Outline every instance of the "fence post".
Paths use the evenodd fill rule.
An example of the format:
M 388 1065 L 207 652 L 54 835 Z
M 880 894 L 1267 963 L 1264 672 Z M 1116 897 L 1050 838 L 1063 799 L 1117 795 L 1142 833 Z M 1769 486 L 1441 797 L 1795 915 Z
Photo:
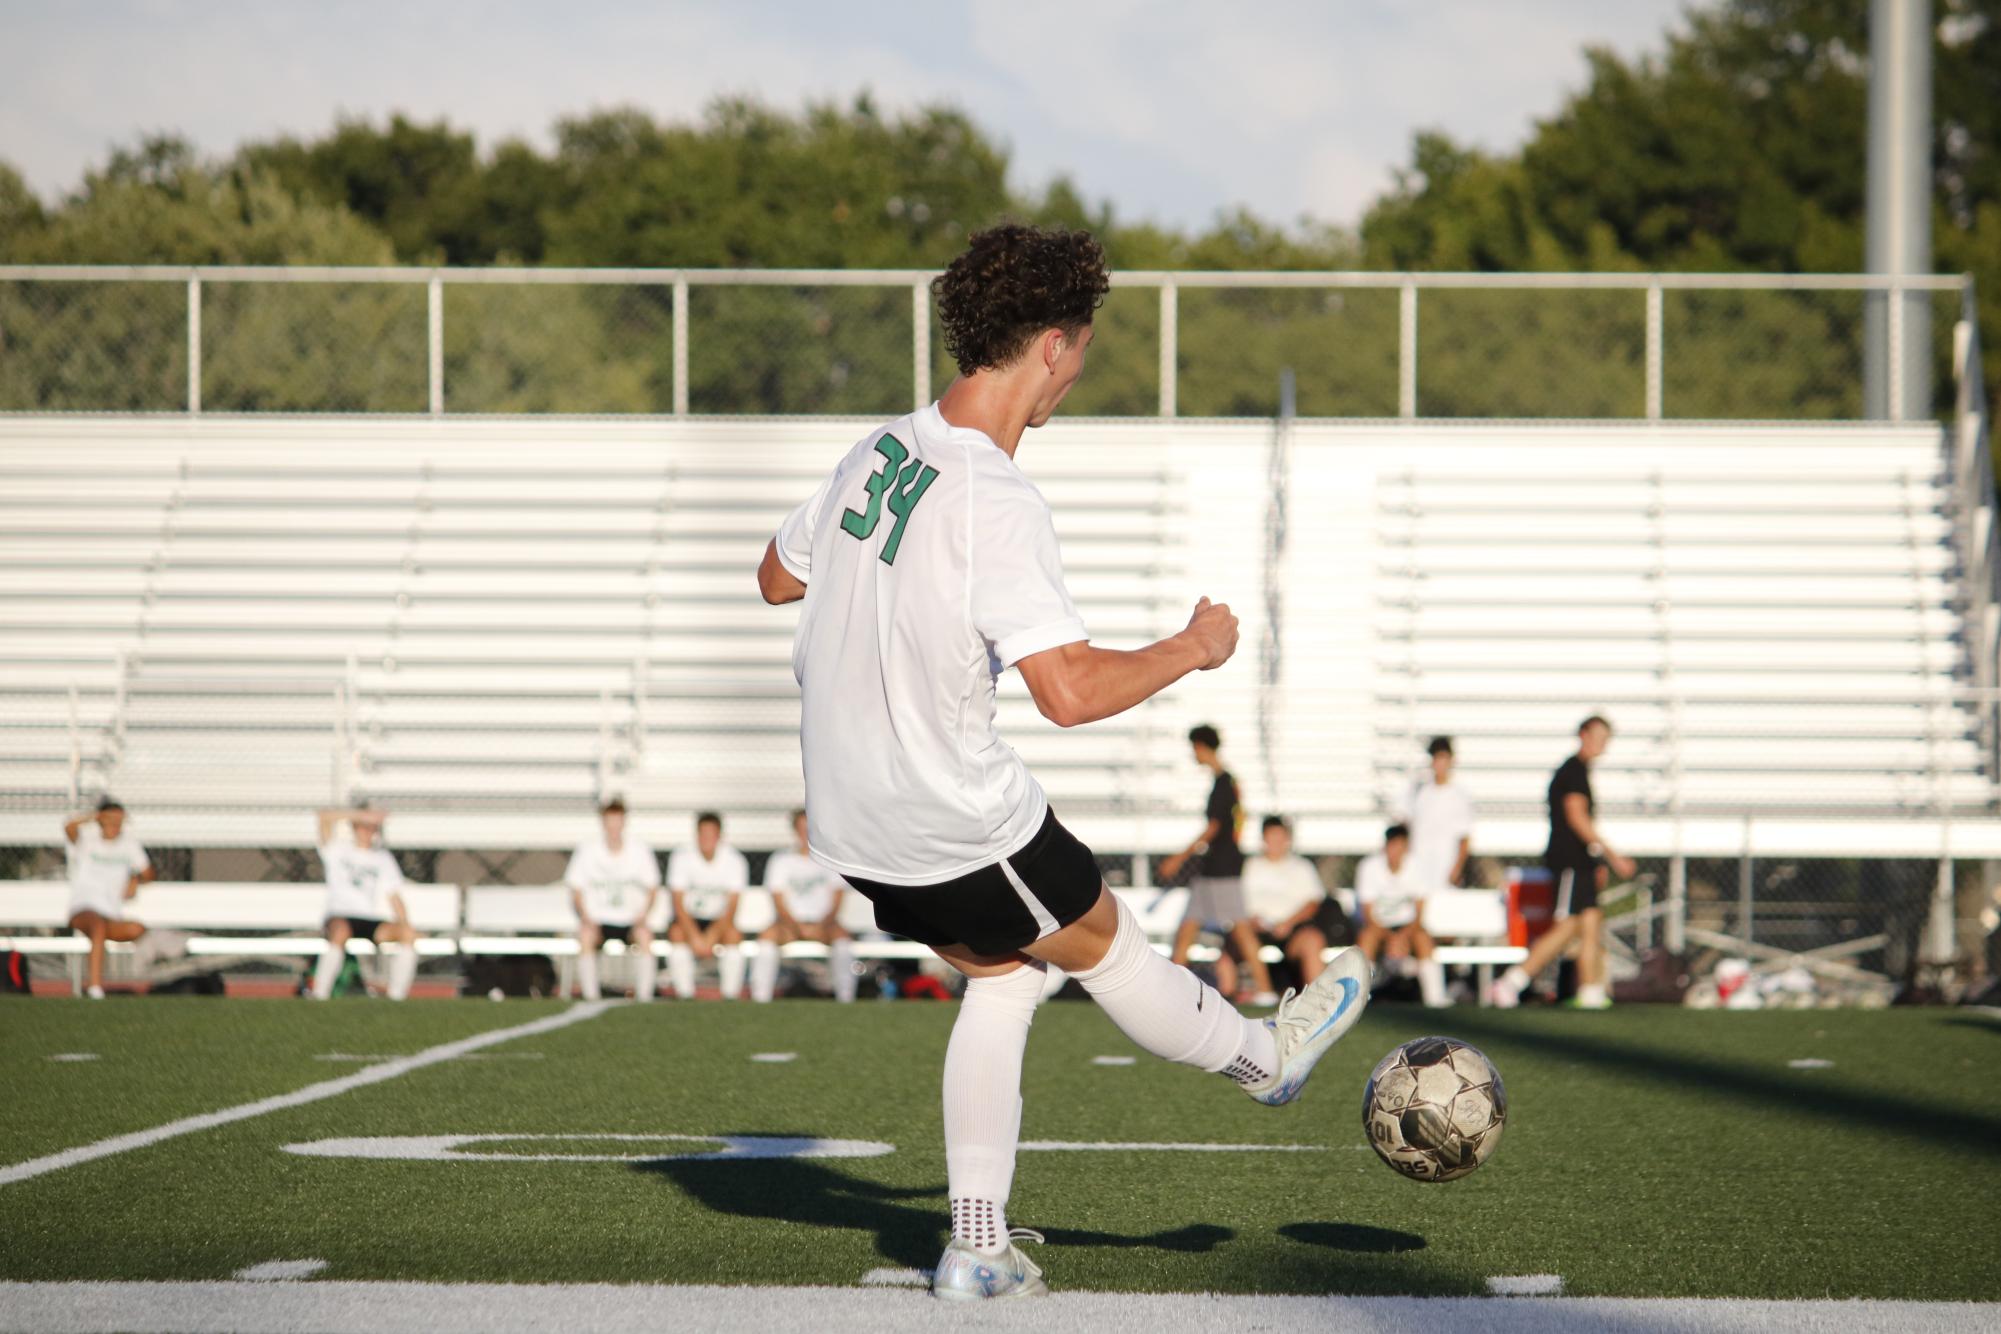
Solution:
M 1672 953 L 1680 954 L 1686 949 L 1686 857 L 1678 848 L 1669 860 L 1669 911 L 1666 924 L 1667 947 Z
M 1739 916 L 1738 927 L 1740 939 L 1748 945 L 1754 942 L 1754 862 L 1751 850 L 1751 823 L 1748 816 L 1744 818 L 1739 870 Z
M 1158 413 L 1162 419 L 1176 418 L 1178 407 L 1178 288 L 1171 278 L 1162 281 L 1159 293 L 1159 316 L 1160 320 Z
M 1399 373 L 1399 398 L 1398 415 L 1403 419 L 1414 419 L 1417 415 L 1417 287 L 1407 282 L 1400 288 L 1398 369 Z
M 921 410 L 931 403 L 930 317 L 929 285 L 927 281 L 919 280 L 912 284 L 913 359 L 914 409 Z
M 686 417 L 689 411 L 688 338 L 689 323 L 688 300 L 688 285 L 685 275 L 677 275 L 672 286 L 672 326 L 673 330 L 672 383 L 672 412 L 675 417 Z
M 187 285 L 187 413 L 198 414 L 202 411 L 201 402 L 202 359 L 201 354 L 202 328 L 202 285 L 198 272 L 191 270 Z
M 1646 291 L 1645 326 L 1645 415 L 1648 420 L 1660 420 L 1663 415 L 1663 318 L 1664 293 L 1660 285 L 1656 283 L 1649 286 Z
M 1894 422 L 1905 420 L 1903 351 L 1905 331 L 1903 288 L 1893 277 L 1889 286 L 1888 339 L 1888 419 Z
M 433 417 L 444 413 L 443 283 L 434 269 L 427 285 L 428 410 Z

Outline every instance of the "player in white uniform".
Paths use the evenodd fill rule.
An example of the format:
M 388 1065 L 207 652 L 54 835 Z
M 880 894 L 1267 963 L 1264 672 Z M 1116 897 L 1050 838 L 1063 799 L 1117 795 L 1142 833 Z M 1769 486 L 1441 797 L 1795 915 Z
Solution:
M 945 1058 L 943 1110 L 953 1237 L 934 1274 L 933 1293 L 958 1301 L 1045 1293 L 1039 1269 L 1015 1246 L 1005 1218 L 1019 1132 L 1021 1055 L 1049 965 L 1073 976 L 1135 1043 L 1160 1056 L 1228 1077 L 1267 1105 L 1291 1101 L 1317 1060 L 1362 1012 L 1367 964 L 1345 953 L 1303 995 L 1288 995 L 1270 1020 L 1247 1019 L 1193 974 L 1154 952 L 1134 915 L 1105 888 L 1092 853 L 1055 818 L 1040 786 L 995 729 L 996 676 L 1017 667 L 1042 714 L 1062 727 L 1088 723 L 1130 709 L 1191 672 L 1219 667 L 1234 654 L 1239 628 L 1229 609 L 1202 598 L 1183 632 L 1132 653 L 1094 647 L 1065 586 L 1050 506 L 1014 461 L 1025 430 L 1046 423 L 1082 370 L 1094 311 L 1109 287 L 1101 250 L 1087 233 L 1004 225 L 979 234 L 933 286 L 946 345 L 962 372 L 939 401 L 863 437 L 777 532 L 758 570 L 759 591 L 770 604 L 802 601 L 793 656 L 802 691 L 802 746 L 812 854 L 874 903 L 878 927 L 926 944 L 969 978 Z
M 764 886 L 771 895 L 776 921 L 759 936 L 760 951 L 752 967 L 751 990 L 753 1002 L 770 1002 L 775 988 L 782 945 L 798 940 L 812 940 L 828 945 L 834 998 L 841 1003 L 853 1002 L 856 992 L 853 937 L 838 922 L 838 909 L 847 887 L 843 879 L 814 860 L 808 851 L 807 814 L 803 809 L 792 812 L 793 848 L 774 853 L 765 865 Z
M 634 952 L 634 999 L 644 1002 L 654 1000 L 657 987 L 657 961 L 653 951 L 654 938 L 648 920 L 663 882 L 653 849 L 626 833 L 627 810 L 622 800 L 613 797 L 600 808 L 601 833 L 579 845 L 572 854 L 564 876 L 578 920 L 578 981 L 584 1000 L 601 999 L 598 950 L 605 939 L 623 940 Z
M 325 809 L 318 812 L 319 841 L 318 846 L 327 891 L 323 950 L 316 964 L 311 993 L 315 999 L 329 1000 L 343 964 L 348 941 L 356 934 L 370 939 L 379 947 L 396 946 L 394 953 L 387 950 L 388 998 L 399 1001 L 408 997 L 417 970 L 416 935 L 400 890 L 405 881 L 394 858 L 380 843 L 386 812 L 370 809 Z M 352 837 L 342 837 L 343 824 Z
M 740 997 L 746 967 L 741 948 L 742 936 L 734 921 L 742 892 L 749 887 L 748 861 L 738 850 L 722 841 L 722 819 L 716 812 L 703 812 L 697 816 L 697 841 L 674 850 L 668 862 L 667 883 L 673 906 L 668 930 L 670 976 L 678 998 L 693 999 L 695 988 L 696 957 L 716 957 L 722 998 L 732 1000 Z
M 1429 889 L 1463 885 L 1474 820 L 1474 806 L 1463 785 L 1454 781 L 1454 749 L 1450 737 L 1436 736 L 1429 743 L 1431 778 L 1414 785 L 1407 802 L 1404 822 L 1411 830 L 1411 852 L 1421 877 Z
M 1323 958 L 1328 942 L 1328 916 L 1340 910 L 1329 898 L 1314 864 L 1293 851 L 1292 829 L 1280 815 L 1267 816 L 1262 825 L 1263 853 L 1244 862 L 1241 887 L 1246 911 L 1259 945 L 1275 945 L 1293 962 L 1303 983 L 1310 984 L 1324 968 Z
M 86 997 L 103 1000 L 103 973 L 107 942 L 133 943 L 145 933 L 143 925 L 126 917 L 126 905 L 141 885 L 156 878 L 148 854 L 125 825 L 126 812 L 122 805 L 107 796 L 92 813 L 75 816 L 64 824 L 70 889 L 68 925 L 89 940 Z
M 1442 964 L 1433 957 L 1434 943 L 1422 924 L 1423 902 L 1430 883 L 1412 853 L 1409 830 L 1399 823 L 1386 830 L 1384 849 L 1361 860 L 1354 875 L 1359 925 L 1357 944 L 1373 963 L 1386 955 L 1393 961 L 1415 956 L 1424 1003 L 1436 1009 L 1448 1005 Z

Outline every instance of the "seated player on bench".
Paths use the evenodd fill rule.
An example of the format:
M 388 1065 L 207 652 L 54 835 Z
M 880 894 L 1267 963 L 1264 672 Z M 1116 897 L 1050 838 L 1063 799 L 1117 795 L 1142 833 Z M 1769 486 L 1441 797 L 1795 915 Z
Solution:
M 600 808 L 601 832 L 575 848 L 564 875 L 578 919 L 578 985 L 584 1000 L 601 1000 L 598 951 L 605 940 L 622 940 L 634 953 L 634 997 L 642 1003 L 656 998 L 657 963 L 653 950 L 654 939 L 648 920 L 663 882 L 653 849 L 626 833 L 627 810 L 622 800 L 614 796 Z
M 693 999 L 697 956 L 717 958 L 721 994 L 726 1001 L 740 997 L 745 971 L 741 948 L 742 936 L 735 923 L 741 892 L 749 887 L 748 861 L 740 851 L 722 841 L 722 818 L 715 811 L 698 814 L 696 841 L 673 851 L 668 862 L 667 882 L 672 904 L 672 918 L 668 927 L 670 975 L 677 997 Z
M 1356 869 L 1355 886 L 1360 927 L 1357 943 L 1372 965 L 1385 957 L 1395 962 L 1415 956 L 1423 1001 L 1430 1009 L 1449 1006 L 1442 964 L 1434 958 L 1434 942 L 1421 923 L 1425 892 L 1420 869 L 1410 855 L 1410 839 L 1407 827 L 1398 823 L 1386 831 L 1384 849 L 1363 859 Z
M 1345 937 L 1338 924 L 1341 908 L 1329 897 L 1314 865 L 1294 852 L 1290 827 L 1282 816 L 1271 815 L 1262 822 L 1263 852 L 1245 862 L 1242 879 L 1247 915 L 1253 924 L 1258 944 L 1276 946 L 1294 966 L 1301 986 L 1310 985 L 1322 970 L 1330 933 Z
M 68 926 L 89 940 L 86 995 L 89 999 L 104 999 L 103 976 L 107 942 L 131 943 L 140 939 L 146 928 L 125 916 L 126 906 L 141 885 L 156 878 L 148 854 L 125 825 L 126 811 L 120 803 L 106 796 L 92 813 L 76 816 L 65 823 L 70 891 Z
M 774 853 L 765 866 L 764 885 L 771 896 L 776 921 L 758 937 L 761 949 L 752 969 L 751 990 L 754 1003 L 772 1000 L 779 970 L 781 946 L 801 939 L 827 944 L 833 994 L 836 1002 L 853 1002 L 857 991 L 853 937 L 838 922 L 838 911 L 848 886 L 838 875 L 812 859 L 808 849 L 807 811 L 798 808 L 791 817 L 794 840 L 792 848 Z
M 392 1001 L 407 999 L 417 970 L 417 934 L 411 924 L 401 889 L 404 880 L 396 860 L 381 844 L 381 831 L 387 812 L 365 808 L 325 809 L 318 812 L 318 849 L 327 891 L 324 924 L 324 947 L 317 963 L 310 992 L 314 999 L 329 1000 L 344 963 L 348 941 L 358 934 L 379 946 L 394 944 L 402 948 L 387 958 L 387 995 Z M 351 838 L 340 837 L 343 823 L 351 832 Z

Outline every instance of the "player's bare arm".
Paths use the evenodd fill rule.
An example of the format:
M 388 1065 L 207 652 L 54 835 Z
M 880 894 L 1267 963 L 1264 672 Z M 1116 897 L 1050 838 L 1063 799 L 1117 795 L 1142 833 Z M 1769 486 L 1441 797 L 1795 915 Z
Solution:
M 1102 649 L 1085 642 L 1072 643 L 1024 657 L 1017 665 L 1041 714 L 1060 727 L 1072 727 L 1108 718 L 1138 705 L 1191 672 L 1218 668 L 1234 654 L 1239 636 L 1238 620 L 1226 604 L 1213 604 L 1201 598 L 1185 630 L 1147 647 L 1129 651 Z
M 156 879 L 156 871 L 150 865 L 142 870 L 131 875 L 123 892 L 123 898 L 129 900 L 135 897 L 140 887 Z
M 771 605 L 782 605 L 804 599 L 807 586 L 786 569 L 778 557 L 775 539 L 768 544 L 758 571 L 759 590 L 764 600 Z
M 1563 802 L 1565 819 L 1585 846 L 1599 848 L 1608 866 L 1622 878 L 1629 878 L 1636 873 L 1635 863 L 1606 844 L 1596 829 L 1586 797 L 1579 793 L 1566 793 Z

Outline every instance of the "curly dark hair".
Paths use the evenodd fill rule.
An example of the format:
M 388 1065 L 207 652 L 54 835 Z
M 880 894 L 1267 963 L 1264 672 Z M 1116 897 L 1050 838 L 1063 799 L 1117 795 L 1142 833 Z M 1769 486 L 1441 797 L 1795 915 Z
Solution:
M 1103 251 L 1089 232 L 1008 223 L 974 234 L 967 249 L 933 283 L 945 346 L 963 373 L 1007 366 L 1018 358 L 1038 332 L 1054 327 L 1073 334 L 1088 325 L 1110 287 Z

